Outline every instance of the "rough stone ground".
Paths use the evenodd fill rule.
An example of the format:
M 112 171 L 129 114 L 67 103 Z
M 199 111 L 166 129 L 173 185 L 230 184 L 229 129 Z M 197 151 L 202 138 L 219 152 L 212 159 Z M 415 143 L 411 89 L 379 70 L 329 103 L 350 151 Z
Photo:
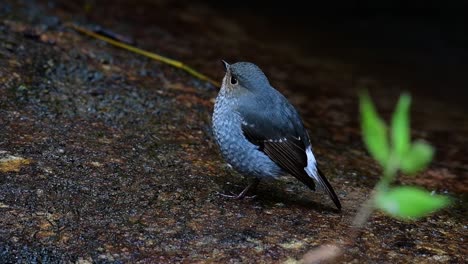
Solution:
M 358 73 L 351 64 L 325 58 L 306 58 L 292 48 L 260 41 L 258 36 L 206 6 L 143 1 L 139 4 L 122 2 L 79 3 L 47 1 L 5 1 L 0 6 L 0 171 L 0 263 L 197 263 L 280 263 L 290 259 L 300 259 L 308 250 L 328 242 L 342 243 L 349 233 L 350 222 L 378 179 L 381 170 L 365 151 L 360 138 L 356 92 L 363 84 L 370 88 L 384 116 L 389 116 L 399 93 L 395 86 L 404 87 L 409 83 L 403 80 L 388 83 L 379 78 Z M 323 194 L 312 192 L 292 178 L 261 184 L 256 198 L 240 201 L 225 199 L 215 193 L 239 192 L 248 182 L 225 166 L 210 135 L 210 119 L 216 88 L 173 68 L 86 37 L 64 26 L 64 22 L 75 22 L 88 26 L 96 24 L 135 38 L 140 47 L 181 60 L 218 80 L 224 75 L 218 59 L 255 61 L 268 73 L 273 84 L 286 94 L 302 113 L 310 131 L 319 162 L 341 198 L 343 210 L 340 214 Z M 465 107 L 432 97 L 415 88 L 412 121 L 414 137 L 427 140 L 437 147 L 437 154 L 429 169 L 414 178 L 401 177 L 397 184 L 419 184 L 427 189 L 454 196 L 456 201 L 453 206 L 421 220 L 409 223 L 393 220 L 380 213 L 374 214 L 356 244 L 345 249 L 345 254 L 338 261 L 343 263 L 462 263 L 468 254 L 466 209 L 468 124 Z

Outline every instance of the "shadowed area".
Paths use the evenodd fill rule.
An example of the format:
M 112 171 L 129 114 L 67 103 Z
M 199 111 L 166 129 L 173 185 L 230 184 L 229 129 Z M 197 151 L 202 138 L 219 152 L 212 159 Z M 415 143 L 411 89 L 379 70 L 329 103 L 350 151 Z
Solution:
M 416 22 L 379 22 L 389 27 L 375 36 L 388 36 L 383 32 L 395 32 L 397 41 L 402 28 L 410 36 L 424 27 L 426 33 L 414 37 L 414 46 L 390 45 L 387 38 L 373 39 L 372 18 L 351 19 L 345 28 L 336 19 L 326 24 L 318 15 L 309 28 L 300 18 L 288 20 L 273 10 L 255 15 L 244 6 L 228 7 L 222 5 L 168 1 L 6 1 L 0 7 L 0 263 L 43 263 L 187 263 L 202 262 L 229 263 L 279 263 L 291 258 L 300 259 L 308 250 L 329 242 L 343 243 L 355 214 L 377 181 L 381 171 L 365 150 L 361 140 L 356 93 L 361 88 L 367 86 L 381 113 L 388 121 L 400 91 L 412 91 L 411 121 L 413 138 L 425 139 L 436 147 L 436 157 L 428 169 L 415 177 L 401 177 L 397 184 L 414 184 L 455 197 L 454 206 L 415 222 L 396 221 L 378 212 L 373 215 L 356 244 L 346 247 L 341 263 L 409 262 L 462 263 L 466 253 L 466 203 L 468 158 L 466 83 L 461 74 L 466 67 L 458 57 L 466 58 L 466 49 L 453 47 L 465 41 L 461 36 L 455 43 L 434 35 L 431 24 L 419 27 Z M 68 21 L 92 28 L 97 25 L 134 39 L 137 46 L 182 61 L 219 81 L 225 73 L 219 61 L 253 61 L 263 69 L 273 85 L 287 96 L 302 115 L 310 134 L 318 162 L 340 198 L 344 209 L 339 214 L 325 193 L 313 192 L 292 177 L 261 183 L 255 199 L 235 200 L 225 199 L 215 193 L 239 193 L 249 182 L 227 167 L 221 158 L 211 135 L 211 116 L 217 89 L 179 70 L 82 35 L 64 26 Z M 432 50 L 440 52 L 439 60 L 429 56 L 432 52 L 415 53 L 421 40 L 440 39 Z

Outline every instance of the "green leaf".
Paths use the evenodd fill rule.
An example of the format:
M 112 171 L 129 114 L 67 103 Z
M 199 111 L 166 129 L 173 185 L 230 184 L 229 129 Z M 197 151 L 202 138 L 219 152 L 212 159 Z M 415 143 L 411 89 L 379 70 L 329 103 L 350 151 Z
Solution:
M 387 164 L 390 150 L 389 145 L 386 126 L 382 119 L 378 115 L 372 102 L 368 94 L 366 93 L 361 93 L 360 98 L 361 127 L 363 135 L 363 140 L 368 150 L 374 159 L 376 159 L 384 168 Z
M 403 94 L 400 98 L 398 102 L 394 113 L 393 114 L 392 119 L 391 130 L 392 144 L 396 154 L 400 160 L 410 147 L 410 131 L 409 110 L 411 98 L 408 94 Z
M 400 166 L 403 173 L 408 174 L 413 174 L 426 168 L 432 159 L 434 154 L 434 150 L 432 146 L 422 141 L 417 141 L 411 146 L 410 150 L 405 153 L 401 160 Z
M 379 192 L 376 197 L 375 203 L 376 207 L 398 219 L 411 220 L 422 217 L 449 205 L 450 201 L 448 197 L 440 195 L 433 195 L 421 189 L 414 187 L 408 187 L 404 186 L 393 188 L 386 192 Z

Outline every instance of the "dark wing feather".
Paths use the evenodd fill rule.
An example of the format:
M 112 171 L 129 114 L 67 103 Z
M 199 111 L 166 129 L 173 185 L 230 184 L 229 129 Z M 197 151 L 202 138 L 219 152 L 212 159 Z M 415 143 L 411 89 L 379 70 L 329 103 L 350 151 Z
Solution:
M 268 139 L 263 136 L 256 131 L 255 128 L 248 125 L 243 125 L 242 128 L 245 136 L 250 142 L 258 146 L 261 151 L 262 151 L 284 170 L 302 182 L 311 189 L 315 191 L 315 181 L 306 173 L 304 169 L 307 165 L 307 158 L 305 150 L 305 145 L 303 141 L 298 139 L 297 137 L 291 136 L 278 135 L 277 137 Z M 280 138 L 282 142 L 278 142 Z
M 333 188 L 324 175 L 317 165 L 317 172 L 320 179 L 321 184 L 325 185 L 323 189 L 327 192 L 329 196 L 332 200 L 336 206 L 337 208 L 341 210 L 341 206 L 342 207 L 337 195 L 336 194 Z
M 242 129 L 245 136 L 251 143 L 256 145 L 274 162 L 284 170 L 299 180 L 311 189 L 315 190 L 316 183 L 312 177 L 308 175 L 304 168 L 307 167 L 307 159 L 306 148 L 310 146 L 309 137 L 297 112 L 294 108 L 283 96 L 273 89 L 266 93 L 262 97 L 249 94 L 240 100 L 238 111 L 243 120 Z M 332 187 L 322 173 L 317 169 L 318 182 L 329 195 L 337 207 L 341 210 L 341 205 Z M 252 108 L 252 104 L 258 106 L 257 108 Z

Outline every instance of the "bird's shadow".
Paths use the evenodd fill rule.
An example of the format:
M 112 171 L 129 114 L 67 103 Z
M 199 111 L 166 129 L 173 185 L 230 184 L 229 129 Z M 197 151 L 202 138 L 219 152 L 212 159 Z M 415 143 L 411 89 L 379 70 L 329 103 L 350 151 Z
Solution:
M 260 185 L 256 192 L 256 200 L 261 203 L 266 205 L 282 203 L 287 207 L 299 207 L 307 209 L 316 211 L 322 213 L 339 213 L 342 211 L 332 206 L 313 200 L 313 195 L 309 195 L 303 192 L 312 192 L 311 190 L 304 188 L 295 188 L 302 193 L 298 194 L 292 193 L 285 190 L 287 188 L 279 188 L 278 184 L 273 184 L 269 182 L 265 182 L 262 187 Z M 324 192 L 319 194 L 327 196 Z
M 316 211 L 320 213 L 329 213 L 338 214 L 342 212 L 333 205 L 328 205 L 314 200 L 314 196 L 322 195 L 327 196 L 327 193 L 318 192 L 313 196 L 314 192 L 304 187 L 300 186 L 300 183 L 285 183 L 284 181 L 266 180 L 262 180 L 256 190 L 248 192 L 247 196 L 254 196 L 254 198 L 245 198 L 239 201 L 251 201 L 260 203 L 266 206 L 277 206 L 278 204 L 282 204 L 286 207 L 299 207 Z M 233 181 L 231 178 L 231 182 L 227 184 L 226 182 L 219 184 L 222 186 L 220 192 L 238 194 L 250 183 L 247 179 L 241 179 Z M 288 187 L 285 185 L 293 185 L 288 189 L 292 189 L 295 191 L 287 191 Z

